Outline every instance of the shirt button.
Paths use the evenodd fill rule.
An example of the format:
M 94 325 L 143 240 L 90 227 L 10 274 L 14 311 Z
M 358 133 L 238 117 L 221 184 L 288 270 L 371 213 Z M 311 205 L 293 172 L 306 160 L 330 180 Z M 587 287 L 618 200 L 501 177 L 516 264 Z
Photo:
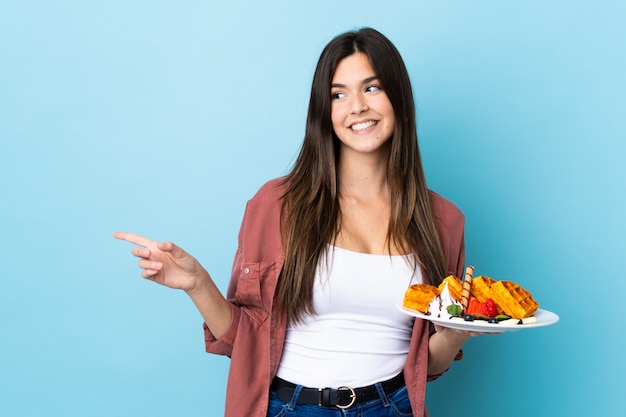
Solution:
M 244 273 L 247 274 L 250 272 L 249 268 L 244 268 Z

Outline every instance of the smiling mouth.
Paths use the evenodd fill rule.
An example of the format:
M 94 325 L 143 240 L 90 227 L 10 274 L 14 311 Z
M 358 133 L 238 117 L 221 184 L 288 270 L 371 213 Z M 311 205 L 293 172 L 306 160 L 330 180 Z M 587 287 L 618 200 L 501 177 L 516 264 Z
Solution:
M 350 128 L 354 131 L 359 131 L 367 129 L 377 124 L 378 122 L 374 120 L 370 120 L 365 122 L 353 124 Z

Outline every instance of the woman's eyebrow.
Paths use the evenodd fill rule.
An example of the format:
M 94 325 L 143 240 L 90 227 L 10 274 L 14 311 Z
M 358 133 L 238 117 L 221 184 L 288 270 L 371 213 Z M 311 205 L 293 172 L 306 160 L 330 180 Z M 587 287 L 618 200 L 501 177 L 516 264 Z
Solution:
M 372 76 L 367 78 L 361 81 L 361 84 L 366 84 L 378 79 L 378 77 L 376 76 Z M 332 85 L 331 83 L 331 88 L 345 88 L 346 86 L 346 85 L 338 83 L 333 83 Z

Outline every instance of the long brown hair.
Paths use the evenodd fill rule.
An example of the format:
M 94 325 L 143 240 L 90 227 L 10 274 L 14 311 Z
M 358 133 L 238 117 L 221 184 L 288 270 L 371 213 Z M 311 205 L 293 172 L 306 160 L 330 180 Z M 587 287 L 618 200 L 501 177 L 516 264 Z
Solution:
M 340 61 L 357 52 L 365 53 L 392 105 L 395 116 L 395 126 L 388 165 L 388 178 L 391 201 L 391 211 L 387 235 L 389 249 L 393 243 L 406 254 L 414 254 L 426 282 L 437 285 L 445 275 L 445 262 L 430 202 L 417 141 L 414 100 L 407 70 L 397 48 L 383 35 L 370 27 L 338 35 L 326 46 L 321 55 L 313 78 L 304 141 L 298 157 L 291 171 L 285 178 L 286 190 L 283 195 L 282 209 L 283 217 L 282 232 L 285 250 L 285 261 L 278 285 L 278 309 L 287 314 L 288 323 L 297 323 L 307 314 L 314 314 L 313 299 L 313 288 L 316 270 L 321 254 L 337 235 L 341 217 L 337 185 L 337 170 L 339 143 L 331 124 L 331 82 Z

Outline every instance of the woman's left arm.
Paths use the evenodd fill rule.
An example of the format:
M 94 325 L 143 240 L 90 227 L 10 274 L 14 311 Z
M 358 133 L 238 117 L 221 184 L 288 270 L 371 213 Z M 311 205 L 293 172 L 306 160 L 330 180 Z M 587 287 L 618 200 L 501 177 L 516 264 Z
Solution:
M 458 354 L 462 346 L 470 337 L 474 337 L 482 334 L 478 332 L 472 332 L 447 328 L 435 325 L 436 332 L 429 337 L 428 370 L 428 375 L 438 375 L 448 370 L 451 364 Z

